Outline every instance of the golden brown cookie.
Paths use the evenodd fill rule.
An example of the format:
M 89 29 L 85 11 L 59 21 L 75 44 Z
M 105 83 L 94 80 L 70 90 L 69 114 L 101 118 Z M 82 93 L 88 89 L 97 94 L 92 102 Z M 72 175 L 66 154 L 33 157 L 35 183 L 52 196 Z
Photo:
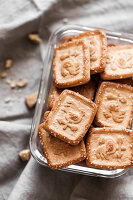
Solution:
M 82 140 L 79 144 L 74 146 L 66 143 L 55 137 L 46 132 L 44 128 L 44 123 L 39 126 L 39 134 L 42 146 L 43 152 L 46 157 L 48 163 L 51 168 L 56 169 L 65 167 L 69 165 L 77 163 L 85 159 L 86 155 L 86 151 L 84 141 Z
M 86 133 L 92 122 L 94 118 L 96 111 L 96 105 L 91 101 L 79 94 L 75 92 L 68 90 L 64 90 L 61 94 L 59 98 L 56 102 L 46 120 L 44 127 L 49 133 L 68 143 L 75 145 L 79 143 L 82 139 Z
M 107 61 L 105 69 L 103 73 L 101 73 L 101 78 L 104 80 L 108 80 L 119 79 L 128 78 L 133 76 L 133 45 L 129 45 L 131 46 L 116 46 L 108 47 L 107 56 Z
M 132 147 L 133 141 L 133 131 L 125 129 L 104 128 L 103 128 L 92 128 L 89 133 L 87 137 L 86 146 L 87 154 L 86 165 L 98 168 L 110 169 L 127 168 L 132 166 L 133 160 L 132 161 L 133 155 L 133 145 Z
M 88 46 L 82 41 L 74 41 L 72 42 L 64 43 L 55 49 L 54 61 L 53 66 L 54 64 L 54 70 L 53 68 L 54 73 L 54 77 L 55 85 L 60 88 L 72 87 L 75 86 L 84 84 L 90 81 L 90 52 Z
M 90 64 L 91 74 L 95 74 L 98 73 L 103 72 L 106 64 L 107 47 L 107 43 L 106 34 L 104 30 L 92 30 L 94 31 L 89 31 L 78 34 L 79 35 L 69 37 L 65 39 L 65 43 L 67 41 L 75 41 L 84 40 L 88 45 L 90 42 Z
M 132 118 L 133 100 L 133 89 L 132 87 L 125 84 L 121 84 L 112 82 L 102 82 L 97 92 L 96 98 L 95 102 L 98 108 L 97 107 L 97 111 L 95 119 L 95 124 L 101 127 L 106 126 L 104 127 L 130 128 Z

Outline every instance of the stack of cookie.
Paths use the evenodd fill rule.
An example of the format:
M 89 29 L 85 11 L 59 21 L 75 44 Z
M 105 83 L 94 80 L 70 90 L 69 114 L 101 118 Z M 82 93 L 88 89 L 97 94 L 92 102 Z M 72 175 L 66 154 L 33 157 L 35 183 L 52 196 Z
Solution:
M 97 168 L 112 169 L 132 167 L 133 161 L 133 132 L 130 128 L 132 119 L 133 101 L 133 89 L 132 85 L 133 67 L 133 46 L 125 46 L 107 45 L 106 33 L 102 30 L 94 30 L 79 34 L 79 35 L 66 38 L 61 45 L 56 48 L 54 57 L 53 68 L 54 78 L 49 95 L 47 103 L 47 110 L 44 115 L 43 122 L 39 127 L 39 134 L 44 154 L 50 167 L 55 169 L 65 167 L 71 164 L 78 163 L 86 159 L 86 165 Z

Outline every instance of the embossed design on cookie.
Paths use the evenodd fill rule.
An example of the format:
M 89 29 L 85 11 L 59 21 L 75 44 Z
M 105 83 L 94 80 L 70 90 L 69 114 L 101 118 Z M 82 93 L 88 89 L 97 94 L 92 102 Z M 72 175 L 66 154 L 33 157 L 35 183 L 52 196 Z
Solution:
M 125 70 L 125 69 L 129 68 L 129 69 L 133 67 L 133 55 L 131 54 L 125 54 L 119 53 L 117 57 L 118 57 L 117 59 L 110 54 L 108 55 L 106 64 L 109 65 L 110 69 L 113 71 L 115 71 L 120 68 L 121 69 Z
M 65 129 L 70 128 L 72 132 L 73 131 L 77 131 L 79 129 L 75 126 L 71 125 L 66 121 L 62 119 L 57 119 L 58 123 L 61 125 L 63 125 L 63 130 L 67 130 Z
M 127 99 L 120 94 L 115 91 L 115 93 L 114 94 L 109 91 L 107 91 L 107 93 L 105 95 L 107 102 L 105 105 L 105 110 L 103 112 L 104 117 L 107 119 L 112 118 L 114 122 L 119 123 L 123 122 L 126 112 L 126 111 L 123 110 L 121 105 L 127 103 Z
M 68 54 L 64 55 L 61 56 L 60 59 L 62 61 L 61 74 L 64 78 L 65 77 L 69 75 L 70 76 L 77 76 L 75 75 L 79 74 L 80 70 L 79 62 L 78 64 L 77 61 L 75 59 L 73 60 L 74 57 L 75 58 L 80 55 L 79 54 L 78 52 L 73 52 L 69 51 Z
M 61 62 L 62 61 L 72 56 L 75 57 L 79 56 L 79 53 L 75 52 L 76 53 L 71 53 L 70 51 L 69 55 L 62 55 L 60 58 Z
M 103 116 L 104 114 L 105 118 L 109 119 L 107 118 L 111 118 L 111 114 L 106 113 L 108 112 L 103 111 Z
M 80 69 L 79 64 L 77 63 L 72 63 L 70 60 L 69 62 L 65 62 L 62 66 L 61 70 L 61 74 L 64 78 L 65 77 L 69 75 L 76 76 L 78 73 L 79 75 Z
M 108 93 L 107 95 L 107 99 L 110 100 L 116 100 L 117 98 L 117 96 L 111 93 Z
M 103 115 L 107 118 L 113 117 L 112 118 L 116 123 L 120 123 L 123 122 L 125 115 L 126 112 L 124 110 L 120 109 L 120 107 L 117 102 L 111 102 L 113 103 L 109 103 L 105 108 L 106 112 L 104 111 L 103 110 Z
M 78 126 L 77 128 L 76 124 L 79 124 L 82 120 L 85 115 L 85 113 L 77 107 L 75 103 L 73 101 L 69 101 L 63 106 L 62 110 L 65 116 L 64 119 L 60 119 L 62 118 L 57 119 L 58 123 L 61 125 L 63 125 L 63 130 L 67 130 L 65 129 L 70 128 L 72 132 L 73 131 L 77 131 L 78 130 Z
M 112 113 L 112 118 L 115 122 L 119 123 L 123 122 L 125 114 L 125 111 L 119 111 L 118 113 L 114 112 L 116 113 Z
M 97 158 L 102 160 L 106 159 L 104 160 L 110 160 L 112 157 L 117 159 L 121 159 L 124 153 L 122 152 L 125 151 L 126 151 L 126 146 L 123 145 L 123 139 L 121 137 L 117 138 L 117 140 L 116 142 L 113 138 L 109 137 L 109 138 L 100 137 L 98 142 L 98 146 L 95 152 Z
M 122 69 L 131 68 L 132 68 L 133 62 L 131 62 L 132 58 L 131 54 L 130 56 L 127 57 L 129 58 L 125 58 L 123 57 L 122 59 L 122 57 L 118 59 L 118 67 Z
M 123 105 L 123 103 L 127 103 L 127 101 L 125 97 L 121 96 L 121 94 L 113 94 L 109 92 L 108 92 L 106 96 L 108 100 L 115 100 L 120 101 Z
M 120 136 L 118 139 L 117 137 L 117 142 L 118 146 L 117 147 L 117 151 L 115 157 L 117 158 L 121 158 L 123 155 L 123 151 L 126 151 L 126 146 L 123 145 L 123 143 L 124 143 L 122 138 Z
M 123 54 L 119 55 L 119 54 L 117 55 L 121 57 L 117 59 L 114 57 L 114 58 L 110 55 L 107 59 L 107 64 L 110 65 L 111 70 L 115 71 L 119 68 L 123 69 L 132 68 L 133 66 L 133 56 L 131 55 L 127 55 L 129 54 L 125 55 L 125 54 L 121 55 Z
M 99 145 L 97 149 L 96 150 L 96 157 L 99 159 L 103 159 L 101 160 L 105 159 L 108 160 L 111 154 L 114 154 L 116 151 L 116 143 L 112 138 L 108 138 L 106 141 L 105 138 L 99 138 L 99 140 L 98 145 Z
M 120 96 L 119 101 L 123 104 L 127 103 L 127 102 L 126 98 L 122 97 L 121 98 Z

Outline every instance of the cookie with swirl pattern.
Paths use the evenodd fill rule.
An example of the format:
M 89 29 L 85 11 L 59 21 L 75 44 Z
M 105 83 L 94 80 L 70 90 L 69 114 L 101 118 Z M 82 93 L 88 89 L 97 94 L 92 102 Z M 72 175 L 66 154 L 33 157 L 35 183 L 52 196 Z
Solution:
M 109 169 L 113 169 L 126 168 L 132 167 L 133 163 L 133 145 L 132 147 L 133 141 L 133 130 L 123 129 L 109 128 L 105 127 L 107 128 L 92 128 L 89 132 L 88 137 L 87 135 L 86 147 L 87 153 L 86 164 L 89 166 L 97 168 Z

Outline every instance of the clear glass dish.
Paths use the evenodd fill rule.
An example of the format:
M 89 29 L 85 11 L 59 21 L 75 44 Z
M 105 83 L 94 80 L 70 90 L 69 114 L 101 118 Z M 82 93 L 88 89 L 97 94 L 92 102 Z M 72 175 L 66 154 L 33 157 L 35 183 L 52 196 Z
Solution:
M 37 162 L 42 165 L 47 166 L 48 166 L 47 163 L 46 159 L 43 154 L 41 147 L 40 141 L 38 135 L 38 127 L 42 120 L 43 115 L 46 110 L 47 99 L 51 85 L 53 75 L 52 74 L 52 69 L 54 50 L 57 45 L 61 43 L 62 39 L 67 36 L 74 35 L 75 35 L 84 31 L 96 29 L 97 28 L 92 28 L 76 25 L 67 25 L 63 27 L 62 27 L 52 34 L 49 40 L 47 48 L 47 53 L 44 60 L 44 68 L 42 74 L 39 91 L 39 94 L 35 110 L 35 112 L 33 120 L 31 129 L 30 144 L 30 148 L 32 155 Z M 76 164 L 75 165 L 71 165 L 65 168 L 61 169 L 63 171 L 69 172 L 86 175 L 110 178 L 114 178 L 122 175 L 127 172 L 127 169 L 107 170 L 91 168 L 82 165 Z M 113 32 L 109 31 L 106 30 L 108 41 L 108 43 L 114 44 L 121 45 L 133 44 L 133 35 L 124 33 Z M 42 54 L 43 52 L 43 45 L 42 47 Z

